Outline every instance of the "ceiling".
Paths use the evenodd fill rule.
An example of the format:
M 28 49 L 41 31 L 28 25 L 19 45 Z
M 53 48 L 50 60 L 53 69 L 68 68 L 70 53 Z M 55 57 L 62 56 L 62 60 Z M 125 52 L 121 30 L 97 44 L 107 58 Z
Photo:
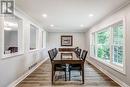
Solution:
M 129 0 L 16 0 L 16 6 L 20 9 L 26 13 L 34 19 L 41 25 L 43 26 L 43 28 L 49 32 L 83 32 L 90 28 L 91 27 L 96 23 L 102 19 L 107 15 L 111 13 L 123 5 L 127 3 L 128 3 Z M 41 15 L 46 14 L 47 14 L 47 18 L 45 18 Z M 51 27 L 52 23 L 54 26 Z

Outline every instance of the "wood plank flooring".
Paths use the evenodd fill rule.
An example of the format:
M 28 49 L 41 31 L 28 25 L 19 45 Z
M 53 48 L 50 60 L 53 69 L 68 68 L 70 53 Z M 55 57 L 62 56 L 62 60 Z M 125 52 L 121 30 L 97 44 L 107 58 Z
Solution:
M 62 72 L 56 72 L 55 82 L 53 83 L 56 83 L 52 85 L 51 82 L 51 64 L 49 60 L 46 61 L 46 62 L 39 67 L 31 74 L 24 80 L 19 84 L 18 83 L 17 87 L 120 87 L 120 86 L 104 74 L 100 71 L 90 64 L 89 63 L 85 63 L 85 84 L 80 84 L 82 83 L 80 73 L 75 71 L 73 72 L 72 73 L 72 77 L 71 81 L 64 81 L 64 73 Z

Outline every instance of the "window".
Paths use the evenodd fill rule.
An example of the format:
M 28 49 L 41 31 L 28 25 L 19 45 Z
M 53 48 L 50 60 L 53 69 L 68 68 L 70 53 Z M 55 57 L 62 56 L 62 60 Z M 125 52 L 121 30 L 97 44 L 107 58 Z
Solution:
M 113 63 L 119 64 L 123 64 L 123 54 L 124 56 L 123 51 L 123 43 L 124 45 L 123 41 L 124 43 L 123 38 L 124 40 L 123 35 L 123 22 L 121 21 L 117 23 L 112 26 L 113 30 L 113 39 L 112 46 L 112 50 L 113 56 L 112 54 Z
M 110 37 L 108 29 L 105 29 L 105 30 L 97 32 L 96 34 L 96 38 L 97 42 L 96 40 L 97 44 L 96 42 L 97 48 L 97 55 L 96 53 L 97 58 L 101 59 L 102 60 L 110 60 L 110 52 L 109 39 L 109 35 Z
M 15 16 L 13 17 L 5 17 L 4 20 L 4 42 L 3 40 L 4 44 L 4 50 L 3 54 L 5 55 L 10 54 L 18 53 L 22 52 L 22 19 L 18 18 L 20 17 Z
M 34 50 L 37 49 L 37 35 L 38 27 L 37 29 L 34 25 L 30 25 L 30 50 Z
M 112 65 L 116 65 L 118 67 L 123 67 L 124 53 L 124 35 L 123 20 L 122 20 L 120 21 L 119 21 L 107 27 L 100 30 L 101 31 L 93 32 L 91 35 L 91 40 L 90 44 L 91 48 L 90 51 L 91 49 L 90 53 L 91 51 L 90 55 L 103 62 L 106 63 L 106 62 Z

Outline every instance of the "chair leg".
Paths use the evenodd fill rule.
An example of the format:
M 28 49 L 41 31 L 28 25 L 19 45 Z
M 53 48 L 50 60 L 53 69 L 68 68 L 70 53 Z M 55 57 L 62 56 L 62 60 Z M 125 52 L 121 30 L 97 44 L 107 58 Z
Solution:
M 66 70 L 65 72 L 65 82 L 66 80 Z
M 56 72 L 52 70 L 52 84 L 53 84 L 55 73 Z
M 84 85 L 84 70 L 82 70 L 82 79 Z
M 69 82 L 71 79 L 71 70 L 69 70 Z

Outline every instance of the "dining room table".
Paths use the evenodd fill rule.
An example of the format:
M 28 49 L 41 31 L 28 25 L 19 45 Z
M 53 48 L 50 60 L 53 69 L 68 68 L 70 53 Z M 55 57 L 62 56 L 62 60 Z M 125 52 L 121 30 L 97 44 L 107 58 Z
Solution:
M 55 71 L 54 73 L 54 68 L 56 64 L 67 64 L 65 65 L 76 64 L 81 65 L 82 78 L 82 82 L 84 85 L 84 61 L 79 57 L 78 57 L 74 51 L 70 52 L 71 51 L 67 52 L 58 52 L 57 56 L 53 59 L 52 64 L 52 85 L 54 81 Z

